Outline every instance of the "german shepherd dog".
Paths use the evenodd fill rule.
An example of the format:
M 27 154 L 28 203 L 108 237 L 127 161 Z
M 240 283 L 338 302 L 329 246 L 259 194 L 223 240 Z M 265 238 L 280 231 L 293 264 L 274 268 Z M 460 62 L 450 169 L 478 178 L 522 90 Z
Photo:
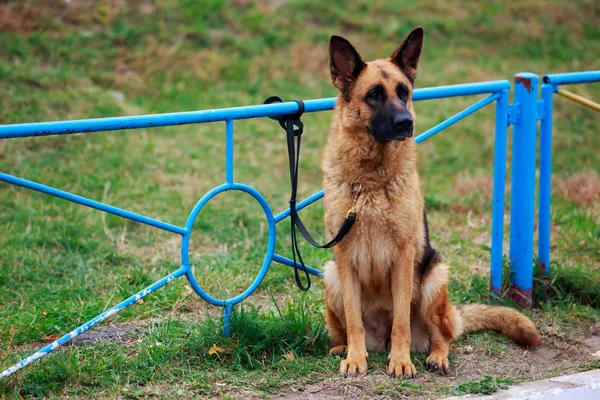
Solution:
M 427 352 L 426 369 L 447 373 L 450 343 L 463 333 L 481 330 L 495 330 L 524 346 L 535 346 L 542 341 L 532 321 L 517 311 L 506 307 L 473 304 L 455 308 L 448 300 L 449 269 L 429 243 L 428 226 L 417 168 L 416 144 L 413 138 L 415 115 L 412 102 L 413 88 L 423 44 L 424 32 L 423 27 L 416 27 L 405 39 L 399 48 L 388 58 L 365 62 L 351 44 L 342 37 L 333 36 L 330 41 L 330 68 L 333 84 L 339 91 L 334 118 L 323 155 L 325 221 L 329 234 L 336 235 L 349 210 L 356 210 L 357 221 L 349 233 L 334 249 L 335 262 L 328 262 L 325 269 L 326 299 L 326 319 L 331 347 L 330 354 L 347 353 L 347 358 L 341 361 L 340 371 L 345 376 L 352 376 L 366 372 L 368 351 L 389 352 L 387 372 L 392 377 L 414 378 L 416 373 L 409 351 Z

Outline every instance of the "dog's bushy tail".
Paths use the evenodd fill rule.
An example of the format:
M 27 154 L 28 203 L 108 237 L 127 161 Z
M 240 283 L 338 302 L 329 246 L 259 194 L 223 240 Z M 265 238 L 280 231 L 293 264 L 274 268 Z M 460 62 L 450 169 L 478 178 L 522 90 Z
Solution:
M 541 337 L 531 320 L 521 313 L 511 308 L 500 306 L 491 306 L 479 304 L 470 304 L 457 307 L 459 313 L 462 321 L 463 332 L 473 332 L 483 330 L 491 330 L 496 331 L 503 335 L 508 337 L 518 344 L 524 346 L 535 346 L 541 343 Z

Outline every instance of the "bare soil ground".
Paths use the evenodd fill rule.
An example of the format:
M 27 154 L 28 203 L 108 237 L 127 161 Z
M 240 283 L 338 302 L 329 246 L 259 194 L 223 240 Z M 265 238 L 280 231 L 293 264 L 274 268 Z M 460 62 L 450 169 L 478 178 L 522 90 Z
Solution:
M 518 376 L 525 380 L 536 380 L 575 372 L 578 366 L 594 360 L 593 354 L 600 350 L 600 336 L 593 336 L 579 340 L 568 340 L 556 338 L 546 338 L 543 344 L 534 349 L 526 350 L 512 344 L 507 344 L 505 353 L 500 356 L 490 355 L 485 347 L 468 345 L 453 349 L 454 361 L 447 376 L 441 376 L 423 371 L 425 366 L 417 365 L 420 375 L 410 383 L 421 386 L 418 397 L 411 394 L 410 398 L 426 399 L 444 396 L 440 392 L 440 387 L 455 386 L 468 380 L 478 380 L 487 375 L 493 376 L 506 375 Z M 366 376 L 352 379 L 345 379 L 336 376 L 320 383 L 308 386 L 301 392 L 292 392 L 280 393 L 277 398 L 300 399 L 326 399 L 369 398 L 379 396 L 383 388 L 391 388 L 395 383 L 384 373 L 384 366 L 372 365 Z M 399 394 L 399 398 L 405 397 Z

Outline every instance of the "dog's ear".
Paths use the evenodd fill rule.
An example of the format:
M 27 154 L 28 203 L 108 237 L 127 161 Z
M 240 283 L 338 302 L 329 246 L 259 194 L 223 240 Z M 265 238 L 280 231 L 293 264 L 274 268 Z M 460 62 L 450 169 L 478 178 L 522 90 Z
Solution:
M 417 76 L 417 69 L 420 56 L 422 51 L 424 38 L 424 28 L 420 26 L 412 30 L 405 39 L 401 46 L 395 51 L 391 57 L 391 61 L 398 66 L 411 82 L 414 82 Z
M 336 88 L 346 96 L 352 83 L 354 82 L 366 64 L 352 45 L 345 39 L 339 36 L 331 36 L 329 49 L 330 57 L 330 70 L 333 83 Z

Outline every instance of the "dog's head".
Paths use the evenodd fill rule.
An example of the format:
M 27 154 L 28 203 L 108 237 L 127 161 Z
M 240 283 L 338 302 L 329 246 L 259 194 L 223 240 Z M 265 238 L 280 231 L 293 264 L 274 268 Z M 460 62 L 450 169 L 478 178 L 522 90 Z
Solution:
M 340 93 L 340 100 L 355 113 L 356 119 L 361 121 L 377 142 L 401 141 L 413 136 L 415 114 L 412 107 L 413 85 L 417 75 L 417 68 L 423 45 L 424 31 L 422 27 L 416 27 L 406 38 L 399 48 L 388 59 L 381 59 L 371 62 L 364 62 L 354 47 L 344 38 L 337 36 L 332 36 L 330 42 L 330 69 L 333 83 Z

